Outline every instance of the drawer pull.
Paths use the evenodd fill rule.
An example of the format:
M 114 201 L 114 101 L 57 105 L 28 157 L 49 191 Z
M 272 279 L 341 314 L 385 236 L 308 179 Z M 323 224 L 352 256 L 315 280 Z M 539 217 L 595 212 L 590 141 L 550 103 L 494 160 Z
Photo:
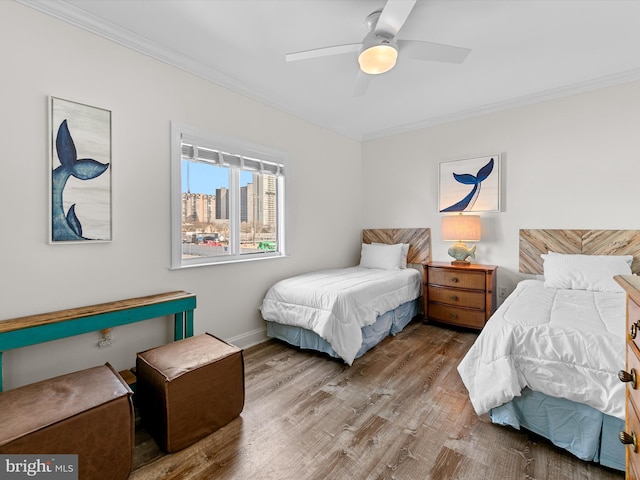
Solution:
M 458 296 L 456 295 L 451 295 L 450 298 L 450 300 L 455 301 L 459 300 L 458 299 Z
M 631 385 L 633 389 L 637 389 L 637 374 L 636 370 L 632 368 L 629 374 L 628 372 L 627 372 L 623 370 L 620 370 L 618 374 L 618 378 L 623 382 L 631 382 Z
M 638 328 L 640 328 L 640 320 L 637 321 L 631 325 L 630 330 L 630 337 L 631 339 L 635 339 L 637 335 Z
M 458 278 L 456 277 L 451 277 L 451 279 L 450 279 L 452 283 L 456 283 L 458 282 Z
M 637 438 L 635 432 L 633 432 L 629 434 L 624 431 L 620 431 L 622 432 L 619 432 L 619 438 L 620 442 L 626 445 L 633 445 L 633 451 L 637 453 Z
M 458 317 L 459 316 L 455 313 L 451 313 L 450 315 L 451 319 L 457 319 Z

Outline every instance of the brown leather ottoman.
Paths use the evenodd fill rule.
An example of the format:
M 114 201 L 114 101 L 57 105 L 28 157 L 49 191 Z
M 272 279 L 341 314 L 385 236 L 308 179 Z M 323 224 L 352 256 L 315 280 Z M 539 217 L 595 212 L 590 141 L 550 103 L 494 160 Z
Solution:
M 137 382 L 136 399 L 143 425 L 162 449 L 168 452 L 175 452 L 192 444 L 228 423 L 240 414 L 244 406 L 244 370 L 243 351 L 209 334 L 201 334 L 138 353 L 136 364 Z
M 134 415 L 130 389 L 115 370 L 108 364 L 37 382 L 0 393 L 0 454 L 78 454 L 79 479 L 127 479 L 133 466 L 134 439 Z

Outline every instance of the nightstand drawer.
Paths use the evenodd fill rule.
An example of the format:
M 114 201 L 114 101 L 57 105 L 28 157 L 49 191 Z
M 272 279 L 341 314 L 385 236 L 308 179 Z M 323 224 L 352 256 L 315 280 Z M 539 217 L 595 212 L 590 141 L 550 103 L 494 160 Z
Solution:
M 456 270 L 452 269 L 431 267 L 429 270 L 429 284 L 441 285 L 456 288 L 475 289 L 485 291 L 485 272 L 475 271 L 466 271 L 459 269 Z
M 627 399 L 627 413 L 625 431 L 630 434 L 635 433 L 636 436 L 640 436 L 640 423 L 638 414 L 634 403 L 631 399 Z M 640 469 L 640 451 L 634 451 L 633 445 L 626 445 L 628 455 L 627 457 L 629 464 L 629 469 L 635 472 Z M 638 479 L 637 475 L 626 478 Z
M 485 323 L 485 315 L 484 311 L 468 309 L 434 303 L 429 302 L 428 310 L 430 319 L 444 322 L 450 324 L 474 328 L 482 328 Z
M 634 370 L 638 377 L 638 386 L 634 389 L 631 382 L 627 382 L 627 398 L 631 398 L 636 405 L 640 405 L 640 360 L 638 357 L 638 349 L 634 345 L 629 343 L 627 347 L 627 358 L 626 371 L 630 373 Z M 637 431 L 638 435 L 640 436 L 640 431 Z
M 484 311 L 485 307 L 485 291 L 475 291 L 433 286 L 429 285 L 428 288 L 428 297 L 430 302 L 444 303 L 449 305 L 469 307 Z

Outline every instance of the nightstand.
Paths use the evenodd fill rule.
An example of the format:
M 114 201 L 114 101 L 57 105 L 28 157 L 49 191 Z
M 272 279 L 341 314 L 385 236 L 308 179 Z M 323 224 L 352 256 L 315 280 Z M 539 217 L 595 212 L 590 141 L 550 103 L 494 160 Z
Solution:
M 424 324 L 431 320 L 442 323 L 476 329 L 482 329 L 487 321 L 494 312 L 496 304 L 496 271 L 498 267 L 493 265 L 470 264 L 466 266 L 453 265 L 449 262 L 429 262 L 423 264 L 423 280 Z

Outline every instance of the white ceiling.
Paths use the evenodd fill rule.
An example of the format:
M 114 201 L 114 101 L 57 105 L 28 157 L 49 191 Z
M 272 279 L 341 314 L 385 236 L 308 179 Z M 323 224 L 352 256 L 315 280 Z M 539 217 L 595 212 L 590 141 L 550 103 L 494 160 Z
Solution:
M 373 77 L 365 96 L 353 97 L 353 89 L 358 69 L 356 53 L 285 63 L 286 53 L 346 43 L 360 43 L 367 32 L 365 17 L 387 3 L 383 0 L 17 0 L 28 5 L 201 76 L 236 91 L 353 138 L 364 140 L 597 88 L 640 79 L 640 0 L 418 0 L 398 37 L 471 48 L 472 52 L 462 65 L 420 61 L 402 57 L 402 49 L 395 69 Z

